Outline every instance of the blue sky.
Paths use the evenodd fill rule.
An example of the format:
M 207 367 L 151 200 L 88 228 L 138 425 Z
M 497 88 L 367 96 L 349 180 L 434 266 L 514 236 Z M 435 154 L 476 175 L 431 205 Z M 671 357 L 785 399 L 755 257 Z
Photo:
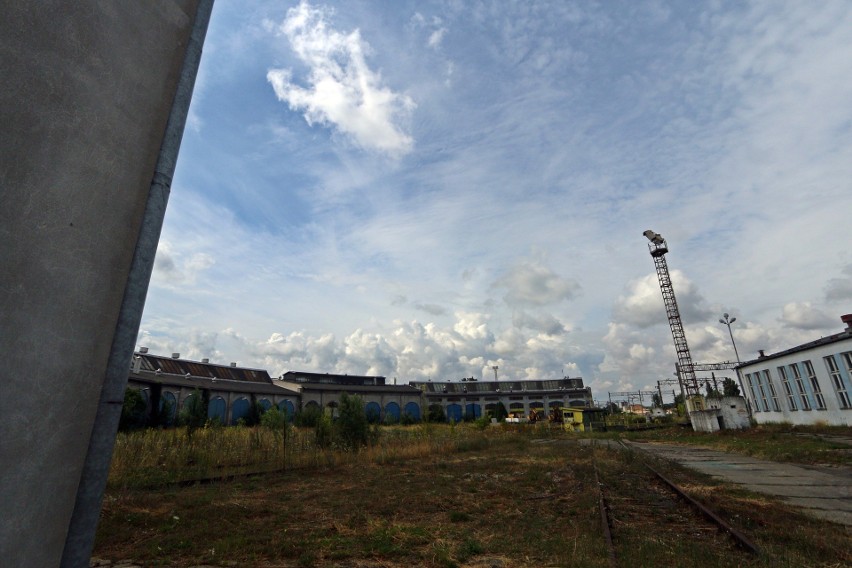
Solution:
M 645 388 L 671 376 L 675 358 L 656 277 L 642 232 L 650 227 L 669 240 L 668 258 L 694 361 L 732 360 L 727 329 L 717 322 L 723 311 L 738 317 L 733 329 L 743 358 L 752 358 L 758 349 L 777 350 L 841 330 L 840 314 L 852 312 L 852 261 L 848 233 L 852 188 L 852 7 L 846 2 L 770 2 L 261 2 L 216 0 L 139 339 L 153 351 L 266 368 L 274 375 L 289 370 L 381 374 L 401 381 L 494 376 L 513 379 L 582 376 L 600 399 L 611 391 Z

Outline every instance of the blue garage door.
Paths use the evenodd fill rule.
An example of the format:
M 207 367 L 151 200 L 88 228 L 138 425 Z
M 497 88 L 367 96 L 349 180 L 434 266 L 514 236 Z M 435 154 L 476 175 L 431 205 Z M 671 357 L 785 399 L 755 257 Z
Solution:
M 462 419 L 462 409 L 461 405 L 457 404 L 449 404 L 446 409 L 447 420 L 451 422 L 460 422 Z
M 248 399 L 244 398 L 240 398 L 233 402 L 232 407 L 230 424 L 235 425 L 239 419 L 247 417 L 249 413 L 250 403 Z
M 418 404 L 413 402 L 408 402 L 405 406 L 404 412 L 416 421 L 420 421 L 421 418 L 420 413 L 420 408 Z
M 465 406 L 465 419 L 475 419 L 480 418 L 482 414 L 482 410 L 480 404 L 470 403 Z
M 292 421 L 295 415 L 295 411 L 294 404 L 289 400 L 285 400 L 278 403 L 278 409 L 283 412 L 285 412 L 288 421 Z
M 208 419 L 217 419 L 223 426 L 226 422 L 226 404 L 224 398 L 217 396 L 210 400 L 208 407 Z
M 385 407 L 385 422 L 398 422 L 400 418 L 400 408 L 398 404 L 394 402 L 389 402 Z
M 172 392 L 164 391 L 161 396 L 160 401 L 160 412 L 165 412 L 164 413 L 164 419 L 167 426 L 174 425 L 177 408 L 177 404 L 175 395 Z
M 272 405 L 271 401 L 268 399 L 264 398 L 259 401 L 259 405 L 262 407 L 264 412 L 270 409 Z
M 377 423 L 381 421 L 381 409 L 380 405 L 376 402 L 368 402 L 365 407 L 365 411 L 367 419 L 370 423 Z

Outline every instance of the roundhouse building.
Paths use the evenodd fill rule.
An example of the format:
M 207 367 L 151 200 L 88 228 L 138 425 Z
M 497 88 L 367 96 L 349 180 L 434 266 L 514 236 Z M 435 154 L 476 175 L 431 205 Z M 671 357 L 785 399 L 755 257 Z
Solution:
M 248 416 L 252 404 L 257 402 L 267 410 L 274 405 L 292 417 L 299 406 L 299 393 L 274 384 L 267 371 L 237 366 L 235 362 L 227 365 L 210 363 L 208 359 L 197 361 L 181 359 L 179 353 L 173 353 L 171 357 L 152 355 L 144 347 L 134 354 L 127 388 L 139 390 L 146 403 L 149 419 L 164 413 L 166 424 L 174 422 L 179 411 L 184 408 L 193 396 L 201 396 L 207 403 L 208 418 L 217 419 L 224 424 L 236 424 L 239 419 Z
M 275 383 L 288 390 L 298 392 L 301 402 L 301 408 L 315 406 L 335 416 L 342 393 L 360 396 L 364 403 L 367 416 L 371 421 L 398 422 L 406 415 L 415 421 L 420 421 L 423 415 L 422 408 L 422 394 L 419 389 L 406 385 L 386 385 L 386 378 L 381 376 L 366 376 L 290 371 L 281 376 Z
M 466 417 L 477 418 L 490 412 L 494 413 L 499 403 L 503 403 L 508 412 L 527 415 L 533 410 L 548 412 L 553 408 L 566 407 L 590 408 L 594 405 L 590 387 L 584 387 L 582 378 L 565 378 L 550 380 L 506 380 L 492 381 L 464 380 L 457 382 L 412 381 L 409 384 L 424 392 L 426 408 L 434 404 L 440 404 L 443 408 L 448 420 L 459 421 Z

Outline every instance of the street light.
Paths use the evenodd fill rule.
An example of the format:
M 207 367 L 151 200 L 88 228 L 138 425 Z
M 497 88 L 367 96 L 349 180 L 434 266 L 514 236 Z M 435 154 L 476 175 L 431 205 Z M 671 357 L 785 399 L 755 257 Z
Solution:
M 728 313 L 724 313 L 723 316 L 724 319 L 719 319 L 719 323 L 727 326 L 728 328 L 730 337 L 734 348 L 737 361 L 739 363 L 741 362 L 731 329 L 731 324 L 736 321 L 736 317 L 730 318 Z
M 731 324 L 736 321 L 736 317 L 730 318 L 728 313 L 723 313 L 723 318 L 718 320 L 720 323 L 728 327 L 729 333 L 735 353 L 738 364 L 741 362 L 731 329 Z M 739 369 L 736 370 L 737 377 L 741 394 L 746 401 L 749 414 L 751 417 L 751 406 L 748 398 L 746 394 Z

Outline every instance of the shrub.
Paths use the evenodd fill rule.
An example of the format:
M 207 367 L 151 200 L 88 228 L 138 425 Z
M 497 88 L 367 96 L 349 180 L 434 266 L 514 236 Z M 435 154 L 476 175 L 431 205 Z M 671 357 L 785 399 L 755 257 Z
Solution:
M 446 415 L 442 405 L 438 404 L 432 404 L 428 407 L 427 416 L 427 421 L 432 422 L 446 422 Z
M 317 448 L 324 449 L 331 447 L 333 440 L 333 425 L 330 417 L 326 414 L 320 413 L 315 426 L 315 441 Z
M 340 398 L 339 417 L 335 424 L 339 440 L 343 448 L 349 450 L 355 450 L 369 443 L 369 426 L 362 399 L 358 396 L 353 396 L 343 393 Z
M 179 425 L 186 426 L 188 431 L 188 435 L 191 435 L 194 429 L 203 427 L 207 421 L 207 406 L 209 402 L 209 392 L 197 389 L 185 400 L 184 405 L 180 412 L 178 421 Z
M 140 391 L 132 388 L 127 388 L 124 394 L 124 398 L 119 425 L 119 431 L 126 431 L 138 429 L 145 427 L 146 423 L 146 418 L 147 405 Z
M 317 405 L 308 405 L 296 413 L 294 419 L 294 424 L 299 427 L 310 427 L 315 428 L 317 425 L 322 415 L 322 411 Z
M 279 432 L 283 431 L 287 428 L 288 424 L 286 412 L 278 409 L 277 407 L 273 406 L 261 416 L 260 425 L 275 432 Z
M 400 424 L 405 425 L 412 425 L 417 423 L 417 419 L 408 412 L 403 412 L 400 420 Z
M 504 422 L 508 416 L 508 412 L 505 406 L 502 402 L 498 402 L 494 415 L 498 422 Z

